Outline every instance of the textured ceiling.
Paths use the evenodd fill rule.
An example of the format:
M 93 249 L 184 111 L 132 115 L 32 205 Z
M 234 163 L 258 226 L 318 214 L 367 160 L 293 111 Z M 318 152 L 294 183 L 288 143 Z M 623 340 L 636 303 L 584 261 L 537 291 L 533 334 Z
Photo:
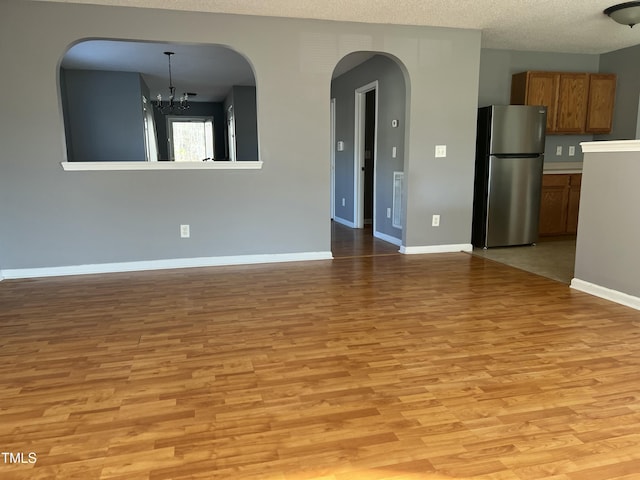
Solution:
M 489 48 L 555 52 L 600 54 L 626 47 L 640 44 L 640 25 L 633 29 L 617 24 L 602 13 L 604 9 L 618 2 L 606 0 L 354 0 L 102 0 L 40 0 L 70 3 L 80 3 L 178 10 L 348 21 L 370 23 L 441 26 L 482 30 L 483 48 Z

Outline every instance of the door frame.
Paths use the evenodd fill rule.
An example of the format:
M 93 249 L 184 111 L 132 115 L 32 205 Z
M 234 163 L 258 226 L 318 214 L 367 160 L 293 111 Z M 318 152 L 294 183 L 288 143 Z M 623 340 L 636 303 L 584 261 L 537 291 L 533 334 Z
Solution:
M 353 215 L 355 228 L 364 228 L 364 170 L 365 138 L 366 94 L 371 91 L 375 91 L 374 126 L 373 176 L 373 231 L 376 232 L 376 191 L 375 187 L 377 178 L 377 145 L 378 123 L 379 81 L 375 80 L 355 90 L 355 105 L 354 146 L 354 210 Z
M 336 99 L 331 97 L 330 104 L 330 180 L 330 217 L 333 221 L 335 217 L 335 176 L 336 144 Z

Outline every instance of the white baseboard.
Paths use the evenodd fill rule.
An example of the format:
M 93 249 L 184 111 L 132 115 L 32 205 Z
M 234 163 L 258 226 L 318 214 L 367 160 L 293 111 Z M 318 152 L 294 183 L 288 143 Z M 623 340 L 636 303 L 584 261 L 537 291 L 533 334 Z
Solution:
M 0 271 L 0 277 L 7 279 L 14 279 L 60 276 L 110 273 L 184 268 L 241 265 L 252 264 L 323 260 L 333 259 L 332 252 L 300 252 L 302 253 L 278 254 L 269 254 L 188 258 L 158 260 L 80 265 L 53 267 L 16 269 L 7 269 Z
M 376 231 L 372 234 L 377 238 L 400 247 L 402 243 L 401 239 Z
M 473 251 L 473 246 L 470 244 L 452 244 L 450 245 L 443 245 L 425 246 L 411 247 L 401 246 L 400 253 L 407 254 L 419 254 L 442 253 L 469 252 Z
M 637 297 L 591 283 L 576 278 L 572 278 L 570 286 L 574 289 L 620 304 L 639 310 L 640 310 L 640 297 Z
M 337 216 L 334 216 L 333 220 L 337 223 L 344 225 L 351 228 L 355 228 L 355 223 L 349 221 Z

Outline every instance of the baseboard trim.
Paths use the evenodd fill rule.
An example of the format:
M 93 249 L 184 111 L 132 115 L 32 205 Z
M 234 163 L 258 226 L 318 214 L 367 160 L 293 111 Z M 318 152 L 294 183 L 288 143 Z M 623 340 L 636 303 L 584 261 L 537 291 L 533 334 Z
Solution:
M 355 228 L 355 224 L 352 222 L 344 219 L 340 217 L 334 216 L 333 220 L 337 223 L 338 223 L 351 228 Z
M 17 279 L 60 276 L 97 274 L 154 270 L 219 266 L 226 266 L 269 263 L 276 263 L 306 261 L 323 260 L 329 260 L 333 258 L 332 253 L 328 252 L 308 252 L 281 254 L 267 254 L 232 256 L 186 258 L 112 263 L 36 268 L 14 269 L 5 269 L 0 272 L 0 277 L 7 279 Z
M 596 296 L 613 302 L 633 308 L 640 311 L 640 297 L 636 297 L 625 293 L 614 290 L 588 282 L 573 277 L 570 284 L 570 287 L 576 290 Z
M 374 237 L 395 245 L 399 247 L 403 244 L 402 243 L 401 239 L 376 231 L 373 233 Z
M 443 253 L 470 252 L 473 250 L 473 246 L 470 244 L 453 244 L 449 245 L 445 245 L 423 246 L 414 247 L 400 246 L 400 253 L 407 254 L 420 254 Z

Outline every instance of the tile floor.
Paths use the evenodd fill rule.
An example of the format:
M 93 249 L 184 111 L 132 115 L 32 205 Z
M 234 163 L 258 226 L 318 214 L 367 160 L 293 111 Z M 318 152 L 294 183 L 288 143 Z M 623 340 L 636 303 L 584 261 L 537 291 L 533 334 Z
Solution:
M 568 284 L 570 283 L 574 273 L 575 253 L 576 242 L 574 237 L 554 237 L 549 239 L 543 239 L 533 246 L 499 247 L 486 249 L 474 248 L 472 254 L 480 256 L 530 272 Z

